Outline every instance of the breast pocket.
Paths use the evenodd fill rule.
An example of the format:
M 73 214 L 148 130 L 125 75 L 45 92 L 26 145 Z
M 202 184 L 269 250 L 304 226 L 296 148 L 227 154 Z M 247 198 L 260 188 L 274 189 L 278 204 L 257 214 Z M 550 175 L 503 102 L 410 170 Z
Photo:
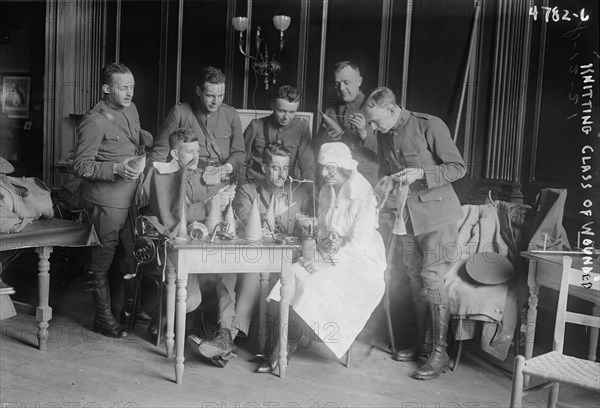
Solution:
M 232 135 L 231 131 L 221 132 L 223 133 L 216 135 L 215 136 L 213 132 L 214 138 L 220 150 L 220 154 L 222 155 L 223 159 L 225 159 L 229 156 L 229 152 Z
M 421 152 L 421 149 L 412 143 L 406 143 L 400 150 L 405 163 L 402 163 L 407 167 L 420 167 L 424 165 L 424 163 Z

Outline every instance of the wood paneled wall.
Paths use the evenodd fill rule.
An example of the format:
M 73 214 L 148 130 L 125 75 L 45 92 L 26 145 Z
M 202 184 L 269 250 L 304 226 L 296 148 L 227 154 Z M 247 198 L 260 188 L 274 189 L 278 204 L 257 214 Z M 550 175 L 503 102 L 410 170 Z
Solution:
M 76 122 L 71 115 L 84 114 L 100 97 L 100 70 L 106 60 L 107 38 L 106 34 L 107 2 L 103 0 L 82 0 L 75 2 L 64 0 L 48 0 L 46 8 L 46 43 L 44 107 L 44 176 L 52 185 L 61 182 L 59 170 L 55 167 L 56 161 L 66 158 L 73 147 L 76 139 L 75 130 Z
M 496 198 L 530 202 L 541 187 L 577 188 L 578 166 L 580 145 L 564 144 L 563 134 L 571 131 L 555 109 L 564 110 L 566 80 L 560 79 L 570 72 L 561 70 L 575 41 L 580 47 L 598 52 L 598 24 L 588 23 L 584 40 L 563 37 L 574 23 L 534 22 L 528 11 L 534 0 L 461 0 L 449 2 L 436 0 L 185 0 L 110 1 L 90 0 L 69 3 L 65 0 L 48 0 L 47 55 L 48 93 L 72 95 L 72 102 L 47 104 L 46 167 L 51 174 L 52 161 L 64 156 L 72 145 L 72 129 L 67 114 L 84 112 L 94 99 L 95 73 L 106 55 L 116 56 L 133 70 L 136 80 L 136 102 L 144 128 L 155 134 L 167 111 L 176 101 L 193 99 L 197 72 L 202 65 L 214 65 L 223 68 L 227 77 L 226 103 L 239 108 L 269 109 L 270 91 L 263 88 L 260 78 L 256 79 L 248 60 L 237 51 L 237 35 L 231 24 L 232 16 L 249 16 L 250 22 L 245 51 L 254 54 L 254 38 L 257 25 L 275 50 L 278 35 L 271 22 L 272 15 L 283 14 L 293 17 L 285 36 L 285 47 L 278 60 L 283 67 L 277 83 L 296 85 L 302 94 L 301 110 L 316 112 L 335 99 L 332 77 L 333 64 L 341 60 L 352 60 L 361 66 L 364 93 L 380 85 L 389 86 L 408 109 L 433 114 L 443 119 L 452 131 L 457 128 L 456 142 L 469 166 L 468 176 L 455 186 L 463 203 L 481 201 L 490 189 Z M 593 0 L 565 0 L 560 6 L 575 11 L 585 7 L 592 23 L 598 20 L 598 3 Z M 59 10 L 67 4 L 75 10 L 71 21 Z M 570 152 L 569 160 L 556 159 L 561 151 Z M 578 211 L 569 203 L 565 217 Z M 573 191 L 579 201 L 587 192 Z M 478 4 L 480 18 L 475 18 Z

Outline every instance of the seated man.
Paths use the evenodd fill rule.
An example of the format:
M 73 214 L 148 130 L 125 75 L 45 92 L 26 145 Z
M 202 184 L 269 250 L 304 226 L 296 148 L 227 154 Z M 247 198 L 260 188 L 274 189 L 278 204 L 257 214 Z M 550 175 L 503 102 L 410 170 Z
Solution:
M 271 143 L 281 143 L 290 151 L 290 166 L 289 173 L 291 177 L 314 180 L 315 169 L 314 156 L 311 145 L 311 131 L 308 122 L 295 117 L 300 101 L 299 93 L 297 89 L 287 84 L 278 88 L 274 94 L 271 103 L 273 112 L 270 116 L 252 120 L 244 132 L 244 139 L 246 154 L 246 163 L 247 167 L 246 174 L 248 181 L 256 181 L 265 178 L 261 165 L 263 149 Z
M 313 203 L 312 184 L 306 183 L 288 182 L 288 168 L 290 161 L 290 152 L 283 144 L 274 143 L 267 146 L 262 153 L 262 170 L 266 178 L 255 183 L 246 183 L 238 188 L 233 203 L 234 211 L 240 220 L 248 220 L 253 205 L 253 201 L 257 199 L 260 215 L 264 219 L 273 197 L 275 221 L 275 232 L 284 235 L 292 235 L 295 226 L 296 214 L 301 213 L 313 215 Z M 236 348 L 231 344 L 240 331 L 248 336 L 253 309 L 258 299 L 260 290 L 259 274 L 245 274 L 239 288 L 236 301 L 235 287 L 236 283 L 236 274 L 225 274 L 222 282 L 231 290 L 227 292 L 219 291 L 219 313 L 220 333 L 211 340 L 203 340 L 195 335 L 188 336 L 188 341 L 198 347 L 200 354 L 209 359 L 218 366 L 224 366 L 223 362 Z
M 179 200 L 173 198 L 180 196 L 181 180 L 186 169 L 185 176 L 187 180 L 185 184 L 186 192 L 186 222 L 205 220 L 208 211 L 208 207 L 214 196 L 218 197 L 221 210 L 232 200 L 235 192 L 235 185 L 222 185 L 216 192 L 213 186 L 206 186 L 202 180 L 203 169 L 198 167 L 200 148 L 196 134 L 186 128 L 178 128 L 169 135 L 170 156 L 172 160 L 166 163 L 154 162 L 145 179 L 144 190 L 149 201 L 150 212 L 157 217 L 158 222 L 164 227 L 162 232 L 166 235 L 173 236 L 177 235 L 181 216 L 181 206 Z M 200 304 L 202 299 L 199 286 L 198 275 L 193 274 L 188 277 L 186 307 L 186 313 L 194 311 Z M 157 334 L 157 325 L 151 324 L 148 328 L 148 335 L 153 341 Z

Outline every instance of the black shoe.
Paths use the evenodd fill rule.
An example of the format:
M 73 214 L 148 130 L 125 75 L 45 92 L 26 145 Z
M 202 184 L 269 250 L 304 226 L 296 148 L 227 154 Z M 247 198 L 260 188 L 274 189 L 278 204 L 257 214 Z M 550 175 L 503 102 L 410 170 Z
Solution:
M 275 372 L 278 368 L 279 364 L 278 362 L 279 360 L 277 359 L 272 363 L 267 360 L 260 363 L 258 367 L 256 368 L 255 372 L 258 373 L 271 373 Z
M 430 355 L 427 361 L 414 372 L 411 376 L 413 378 L 423 380 L 430 380 L 439 377 L 441 373 L 447 372 L 449 368 L 449 358 L 445 347 L 438 346 Z
M 152 318 L 152 316 L 144 310 L 139 309 L 136 311 L 135 322 L 141 322 L 145 323 L 149 322 Z M 128 326 L 130 324 L 131 316 L 131 310 L 123 307 L 120 314 L 120 320 L 121 324 Z
M 148 324 L 147 329 L 147 339 L 153 344 L 158 344 L 158 313 L 152 314 L 152 316 Z M 162 321 L 162 334 L 166 333 L 166 316 L 163 316 Z
M 415 361 L 422 357 L 426 357 L 430 354 L 432 350 L 432 344 L 419 343 L 413 347 L 397 351 L 392 357 L 395 361 Z
M 121 328 L 118 324 L 114 325 L 108 325 L 100 323 L 98 319 L 95 319 L 94 322 L 93 331 L 107 337 L 118 338 L 124 338 L 128 336 L 129 332 L 125 329 Z
M 220 356 L 216 356 L 209 360 L 214 364 L 214 365 L 220 368 L 225 368 L 228 362 L 228 360 L 224 359 Z

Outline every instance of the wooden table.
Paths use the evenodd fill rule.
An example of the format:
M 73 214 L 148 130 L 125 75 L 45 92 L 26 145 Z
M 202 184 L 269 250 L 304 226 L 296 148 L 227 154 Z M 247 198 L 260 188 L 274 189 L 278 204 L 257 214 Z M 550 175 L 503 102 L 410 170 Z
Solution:
M 523 258 L 527 259 L 529 263 L 527 284 L 529 288 L 529 292 L 526 333 L 525 346 L 525 357 L 528 359 L 532 357 L 534 344 L 537 313 L 539 287 L 543 286 L 557 291 L 559 290 L 563 267 L 562 262 L 563 256 L 567 255 L 573 258 L 572 269 L 582 269 L 584 253 L 569 253 L 559 254 L 525 251 L 520 254 Z M 596 316 L 600 316 L 600 300 L 595 291 L 589 290 L 582 287 L 572 287 L 570 291 L 571 295 L 592 303 L 592 314 Z M 597 328 L 590 328 L 590 339 L 588 359 L 592 361 L 596 361 L 596 352 L 599 332 Z M 593 264 L 594 271 L 598 271 L 600 266 L 597 259 Z M 529 382 L 528 376 L 526 376 L 524 386 L 527 387 Z
M 189 274 L 240 273 L 260 273 L 260 310 L 259 349 L 264 350 L 266 338 L 265 318 L 269 273 L 281 273 L 280 331 L 279 376 L 284 377 L 287 364 L 287 335 L 289 312 L 289 285 L 291 278 L 291 265 L 295 255 L 300 249 L 300 245 L 250 242 L 241 240 L 214 242 L 191 241 L 187 240 L 180 241 L 172 240 L 169 244 L 170 253 L 167 264 L 167 317 L 166 348 L 167 356 L 172 358 L 174 345 L 176 350 L 175 367 L 176 384 L 180 384 L 183 378 L 184 360 L 186 300 L 187 294 L 186 286 Z
M 18 233 L 0 233 L 0 251 L 34 248 L 39 257 L 38 266 L 38 288 L 39 304 L 36 309 L 36 319 L 38 323 L 38 329 L 37 336 L 40 350 L 45 351 L 47 347 L 49 321 L 52 317 L 52 309 L 49 305 L 50 265 L 49 258 L 55 246 L 62 247 L 75 247 L 92 246 L 100 244 L 94 228 L 91 224 L 59 219 L 40 219 L 31 223 Z

